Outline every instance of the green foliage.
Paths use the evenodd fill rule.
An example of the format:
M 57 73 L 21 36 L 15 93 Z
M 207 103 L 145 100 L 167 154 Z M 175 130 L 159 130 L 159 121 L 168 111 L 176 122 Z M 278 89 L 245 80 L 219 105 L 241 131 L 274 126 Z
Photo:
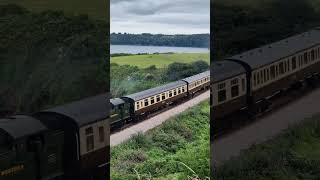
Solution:
M 110 36 L 110 40 L 111 44 L 118 45 L 146 45 L 151 46 L 149 45 L 161 46 L 165 46 L 186 47 L 209 47 L 210 34 L 205 34 L 183 35 L 167 35 L 157 34 L 155 35 L 146 33 L 140 34 L 116 33 L 112 33 Z
M 111 62 L 111 93 L 113 97 L 119 97 L 152 88 L 170 82 L 182 79 L 205 71 L 209 69 L 209 65 L 204 61 L 196 61 L 192 63 L 171 63 L 168 67 L 164 68 L 158 68 L 154 65 L 148 67 L 143 69 L 136 66 L 124 65 L 119 65 Z
M 5 98 L 5 103 L 1 104 L 1 109 L 9 110 L 12 113 L 31 113 L 46 108 L 105 92 L 108 88 L 108 63 L 105 58 L 106 48 L 105 41 L 101 40 L 108 34 L 107 29 L 108 25 L 106 23 L 88 18 L 88 16 L 65 16 L 63 12 L 59 11 L 47 11 L 36 13 L 31 12 L 21 7 L 14 5 L 4 5 L 0 7 L 0 55 L 1 59 L 0 64 L 0 96 Z
M 254 146 L 244 152 L 238 157 L 228 161 L 217 169 L 217 175 L 215 179 L 245 180 L 264 179 L 317 179 L 320 175 L 320 154 L 319 150 L 320 146 L 320 116 L 318 115 L 296 126 L 292 127 L 283 134 L 269 141 L 259 145 Z
M 198 176 L 200 179 L 204 179 L 209 176 L 210 171 L 209 124 L 209 112 L 210 110 L 208 101 L 192 108 L 172 119 L 167 121 L 162 125 L 150 131 L 144 135 L 140 133 L 127 142 L 111 149 L 111 179 L 137 179 L 138 175 L 142 179 L 165 179 L 169 180 L 173 178 L 182 179 L 188 179 L 188 177 L 194 177 Z M 133 160 L 135 164 L 131 163 Z

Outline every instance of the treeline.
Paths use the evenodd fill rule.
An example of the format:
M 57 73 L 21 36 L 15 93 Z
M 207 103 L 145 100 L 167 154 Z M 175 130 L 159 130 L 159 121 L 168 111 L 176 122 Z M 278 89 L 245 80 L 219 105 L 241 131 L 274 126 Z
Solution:
M 110 36 L 110 40 L 111 44 L 116 45 L 144 45 L 165 46 L 186 47 L 196 47 L 207 48 L 209 47 L 210 39 L 210 35 L 208 34 L 204 34 L 182 35 L 174 35 L 152 34 L 147 33 L 139 34 L 117 33 L 112 33 Z
M 171 64 L 164 68 L 158 68 L 155 66 L 151 66 L 147 68 L 142 69 L 135 66 L 124 65 L 120 65 L 113 63 L 111 65 L 111 93 L 113 97 L 119 97 L 133 93 L 141 91 L 155 87 L 174 81 L 180 80 L 187 77 L 209 70 L 209 66 L 208 63 L 202 60 L 199 60 L 192 63 L 179 63 L 175 62 Z
M 223 1 L 213 1 L 213 28 L 214 40 L 212 49 L 215 54 L 215 58 L 220 58 L 245 51 L 266 44 L 282 39 L 295 34 L 309 30 L 320 25 L 320 15 L 311 4 L 310 1 L 304 0 L 275 0 L 271 1 L 259 2 L 261 4 L 250 7 L 251 6 L 232 6 L 230 2 L 225 4 Z
M 109 89 L 108 72 L 108 63 L 105 54 L 107 54 L 107 44 L 104 40 L 109 33 L 108 24 L 102 21 L 90 19 L 87 15 L 71 16 L 67 16 L 61 11 L 46 11 L 38 13 L 31 12 L 24 8 L 16 5 L 4 5 L 0 7 L 0 116 L 19 113 L 31 113 L 46 108 L 105 92 Z

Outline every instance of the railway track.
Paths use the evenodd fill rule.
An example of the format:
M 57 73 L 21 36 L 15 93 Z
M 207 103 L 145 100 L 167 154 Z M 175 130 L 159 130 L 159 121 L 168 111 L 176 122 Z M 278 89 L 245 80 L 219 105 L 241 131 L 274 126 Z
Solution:
M 115 129 L 111 130 L 111 134 L 114 134 L 124 130 L 142 122 L 152 118 L 158 115 L 174 108 L 186 102 L 198 97 L 199 96 L 209 91 L 205 90 L 202 90 L 196 93 L 195 93 L 193 97 L 189 97 L 177 102 L 167 106 L 167 107 L 161 109 L 153 113 L 148 115 L 146 118 L 134 121 L 128 122 L 130 123 L 125 124 L 120 128 Z
M 203 101 L 207 100 L 210 96 L 210 92 L 206 91 L 187 101 L 183 102 L 178 105 L 171 108 L 170 109 L 156 115 L 153 115 L 152 117 L 138 123 L 132 124 L 128 127 L 120 131 L 115 132 L 111 134 L 110 139 L 110 144 L 111 146 L 115 146 L 122 143 L 123 142 L 130 139 L 133 135 L 139 132 L 145 133 L 149 130 L 154 128 L 160 125 L 167 120 L 171 118 L 196 105 Z

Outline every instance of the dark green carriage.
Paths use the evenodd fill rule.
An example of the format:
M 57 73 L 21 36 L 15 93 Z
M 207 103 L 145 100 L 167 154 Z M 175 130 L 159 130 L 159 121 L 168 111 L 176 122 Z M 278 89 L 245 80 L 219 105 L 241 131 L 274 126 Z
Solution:
M 63 176 L 62 169 L 62 161 L 61 157 L 63 144 L 63 132 L 59 131 L 55 132 L 49 132 L 45 126 L 43 126 L 41 122 L 31 117 L 23 116 L 15 116 L 15 117 L 0 120 L 0 180 L 19 180 L 23 179 L 34 180 L 46 180 Z

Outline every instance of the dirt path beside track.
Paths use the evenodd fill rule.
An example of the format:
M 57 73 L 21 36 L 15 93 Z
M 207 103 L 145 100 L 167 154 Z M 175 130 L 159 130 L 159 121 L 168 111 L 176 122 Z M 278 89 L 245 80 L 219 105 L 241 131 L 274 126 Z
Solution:
M 210 98 L 210 91 L 206 91 L 198 96 L 175 107 L 159 114 L 155 116 L 141 122 L 125 129 L 114 134 L 111 134 L 110 139 L 110 144 L 111 146 L 115 146 L 120 144 L 129 139 L 133 136 L 132 135 L 136 134 L 139 132 L 145 133 L 145 132 L 158 126 L 167 120 L 181 113 L 189 108 L 194 106 Z

